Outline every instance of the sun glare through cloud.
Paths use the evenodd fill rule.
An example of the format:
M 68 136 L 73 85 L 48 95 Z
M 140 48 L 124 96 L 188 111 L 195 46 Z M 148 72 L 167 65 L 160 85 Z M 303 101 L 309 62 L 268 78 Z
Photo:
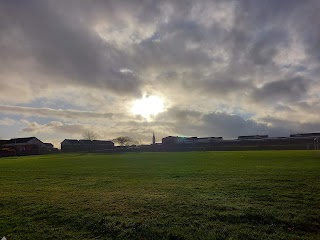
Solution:
M 157 96 L 144 96 L 143 98 L 135 101 L 131 109 L 132 113 L 137 114 L 135 115 L 140 115 L 146 118 L 151 117 L 149 116 L 155 115 L 164 111 L 164 103 L 162 98 Z

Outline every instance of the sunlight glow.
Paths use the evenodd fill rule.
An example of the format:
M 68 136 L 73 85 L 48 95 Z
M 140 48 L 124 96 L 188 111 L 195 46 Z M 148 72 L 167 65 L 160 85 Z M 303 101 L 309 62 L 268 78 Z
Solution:
M 163 99 L 157 96 L 145 96 L 141 99 L 137 100 L 134 102 L 132 107 L 131 110 L 134 114 L 140 115 L 147 118 L 151 116 L 151 115 L 155 115 L 159 113 L 164 111 L 164 108 Z

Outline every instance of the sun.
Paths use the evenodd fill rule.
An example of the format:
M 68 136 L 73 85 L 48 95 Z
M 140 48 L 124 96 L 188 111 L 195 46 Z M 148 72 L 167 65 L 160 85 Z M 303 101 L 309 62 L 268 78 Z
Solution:
M 135 101 L 131 109 L 132 113 L 137 114 L 135 115 L 140 115 L 147 118 L 151 116 L 151 115 L 155 115 L 164 111 L 164 103 L 162 98 L 157 96 L 144 96 L 143 98 Z

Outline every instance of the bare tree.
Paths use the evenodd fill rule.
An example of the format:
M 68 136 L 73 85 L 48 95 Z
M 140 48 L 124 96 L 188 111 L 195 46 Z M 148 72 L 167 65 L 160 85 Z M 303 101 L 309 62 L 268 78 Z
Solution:
M 92 131 L 89 130 L 85 131 L 82 135 L 83 139 L 86 140 L 97 140 L 98 136 L 97 134 Z
M 122 136 L 120 137 L 119 137 L 113 140 L 114 142 L 119 144 L 121 146 L 130 146 L 135 144 L 137 142 L 131 138 L 127 136 Z

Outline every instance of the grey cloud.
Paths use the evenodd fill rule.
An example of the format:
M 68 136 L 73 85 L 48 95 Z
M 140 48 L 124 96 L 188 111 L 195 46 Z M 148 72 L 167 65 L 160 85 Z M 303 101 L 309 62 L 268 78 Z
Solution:
M 46 124 L 39 124 L 36 122 L 31 122 L 24 120 L 21 121 L 27 126 L 23 128 L 22 127 L 21 131 L 27 133 L 36 133 L 47 132 L 45 133 L 52 132 L 56 132 L 66 134 L 76 135 L 80 135 L 88 129 L 87 127 L 82 125 L 76 124 L 67 124 L 57 121 L 53 121 Z
M 265 84 L 260 88 L 255 89 L 252 94 L 253 99 L 258 102 L 273 102 L 282 101 L 286 102 L 297 101 L 301 99 L 306 96 L 308 90 L 309 84 L 308 80 L 298 77 L 293 78 L 269 82 Z
M 266 26 L 266 24 L 281 21 L 297 10 L 302 6 L 310 4 L 314 4 L 316 2 L 313 0 L 307 0 L 303 2 L 299 0 L 284 0 L 280 1 L 274 0 L 267 1 L 261 0 L 241 0 L 237 2 L 236 15 L 238 17 L 237 20 L 241 20 L 241 22 L 245 21 L 246 25 L 255 26 Z M 250 20 L 256 19 L 256 21 L 252 21 Z
M 242 135 L 268 134 L 272 136 L 286 136 L 288 132 L 285 128 L 280 129 L 268 126 L 267 124 L 261 123 L 255 121 L 250 119 L 246 120 L 240 116 L 223 113 L 212 113 L 203 116 L 204 130 L 207 132 L 211 132 L 217 134 L 215 135 L 220 135 L 228 137 L 234 137 Z
M 201 46 L 196 50 L 205 54 L 198 58 L 192 56 L 177 54 L 183 56 L 184 60 L 177 59 L 181 66 L 187 66 L 192 64 L 191 58 L 201 65 L 193 64 L 190 74 L 184 69 L 179 72 L 179 67 L 174 62 L 168 65 L 169 70 L 173 65 L 176 70 L 175 76 L 171 76 L 169 82 L 164 78 L 160 78 L 164 84 L 169 84 L 175 87 L 177 82 L 180 84 L 182 89 L 195 91 L 199 90 L 207 94 L 233 95 L 240 91 L 251 91 L 255 84 L 266 78 L 270 78 L 270 81 L 274 81 L 277 74 L 281 74 L 281 66 L 276 66 L 273 61 L 281 49 L 289 47 L 291 40 L 288 30 L 291 27 L 289 23 L 293 21 L 291 12 L 298 11 L 301 4 L 299 1 L 280 3 L 273 1 L 266 3 L 262 1 L 238 1 L 235 13 L 235 19 L 233 28 L 229 31 L 221 27 L 217 24 L 213 24 L 209 30 L 200 24 L 186 20 L 182 21 L 178 17 L 174 17 L 167 25 L 161 27 L 159 31 L 164 35 L 169 32 L 175 33 L 173 39 L 169 40 L 179 42 L 180 47 L 190 41 Z M 230 55 L 226 61 L 228 68 L 215 69 L 214 58 L 210 59 L 203 50 L 213 49 L 216 46 Z M 162 48 L 159 54 L 151 54 L 157 57 L 153 61 L 155 66 L 167 48 Z M 210 77 L 202 72 L 207 71 L 209 64 L 212 64 Z M 157 44 L 161 46 L 161 43 L 152 43 L 153 46 Z M 188 64 L 186 59 L 190 59 L 190 64 Z M 177 16 L 180 12 L 177 8 Z M 166 58 L 164 62 L 170 62 Z M 183 8 L 182 12 L 187 10 Z
M 275 111 L 280 112 L 293 112 L 294 110 L 293 111 L 292 107 L 281 104 L 276 104 L 274 107 Z
M 238 79 L 237 77 L 226 74 L 221 73 L 217 73 L 206 76 L 196 71 L 192 72 L 185 72 L 181 73 L 176 71 L 170 71 L 162 74 L 156 78 L 164 84 L 177 89 L 177 93 L 178 95 L 181 88 L 181 91 L 185 90 L 190 98 L 191 99 L 192 94 L 196 97 L 203 94 L 211 98 L 226 98 L 230 95 L 235 95 L 239 94 L 243 95 L 250 91 L 253 87 L 251 82 L 247 79 Z M 186 93 L 182 92 L 182 95 L 186 95 Z
M 240 135 L 268 134 L 271 136 L 287 136 L 291 130 L 284 125 L 282 126 L 272 126 L 267 124 L 266 121 L 262 122 L 258 122 L 252 119 L 245 119 L 238 115 L 221 112 L 205 113 L 175 108 L 159 116 L 160 119 L 167 119 L 170 123 L 173 134 L 191 136 L 189 135 L 202 136 L 221 136 L 227 138 L 235 138 Z
M 111 117 L 115 115 L 111 113 L 107 113 L 91 112 L 87 111 L 65 110 L 60 109 L 42 108 L 36 108 L 28 107 L 12 106 L 0 105 L 0 111 L 3 113 L 20 115 L 31 116 L 45 117 L 54 118 L 65 118 L 70 119 L 85 118 L 85 119 L 89 118 L 110 119 Z
M 235 94 L 241 92 L 241 95 L 245 94 L 252 87 L 250 83 L 244 80 L 236 79 L 223 78 L 223 76 L 220 78 L 216 76 L 211 76 L 213 77 L 209 79 L 205 79 L 202 83 L 200 80 L 200 83 L 202 87 L 202 92 L 208 93 L 217 96 L 221 96 L 225 97 L 229 94 Z
M 54 78 L 57 81 L 65 81 L 70 84 L 80 84 L 90 87 L 103 87 L 119 93 L 135 94 L 139 92 L 139 88 L 140 84 L 139 80 L 132 75 L 127 75 L 121 74 L 118 70 L 126 65 L 126 57 L 119 51 L 100 39 L 89 26 L 83 24 L 79 21 L 72 21 L 72 8 L 70 14 L 71 16 L 67 17 L 59 12 L 50 1 L 30 1 L 23 3 L 14 3 L 11 1 L 3 1 L 0 5 L 1 16 L 0 20 L 6 22 L 9 34 L 0 34 L 3 36 L 2 41 L 4 49 L 9 49 L 13 52 L 21 47 L 17 48 L 18 43 L 22 43 L 22 48 L 17 54 L 16 58 L 20 58 L 24 57 L 25 61 L 31 60 L 35 62 L 29 71 L 37 71 Z
M 10 57 L 15 56 L 13 60 L 24 57 L 29 60 L 31 55 L 34 62 L 31 70 L 41 72 L 45 75 L 53 76 L 56 81 L 63 81 L 69 84 L 81 84 L 87 87 L 104 87 L 109 90 L 124 94 L 139 93 L 144 84 L 141 78 L 145 69 L 154 69 L 160 76 L 164 70 L 171 69 L 184 72 L 190 69 L 206 81 L 199 82 L 199 79 L 188 80 L 191 84 L 181 82 L 183 88 L 189 85 L 205 89 L 212 84 L 224 88 L 224 84 L 214 78 L 209 79 L 202 73 L 211 69 L 212 74 L 218 74 L 223 75 L 223 79 L 235 79 L 230 83 L 234 86 L 240 77 L 247 77 L 254 73 L 260 65 L 271 65 L 264 67 L 274 70 L 274 66 L 271 61 L 284 42 L 289 42 L 286 29 L 286 22 L 292 21 L 290 11 L 295 12 L 301 6 L 301 1 L 248 1 L 212 1 L 213 14 L 219 14 L 215 11 L 215 4 L 227 4 L 232 3 L 236 6 L 233 12 L 234 18 L 232 30 L 226 30 L 221 22 L 215 22 L 208 28 L 196 19 L 191 19 L 192 11 L 197 5 L 194 1 L 168 1 L 154 2 L 146 1 L 137 5 L 132 1 L 96 1 L 89 4 L 85 1 L 70 2 L 50 1 L 28 1 L 28 3 L 14 3 L 10 1 L 3 1 L 0 8 L 5 35 L 10 40 L 5 42 L 2 50 L 7 52 Z M 159 37 L 160 41 L 153 41 L 152 37 L 138 44 L 128 45 L 128 49 L 119 49 L 111 44 L 99 38 L 92 28 L 98 21 L 113 24 L 116 29 L 120 29 L 128 23 L 123 20 L 129 17 L 136 17 L 138 25 L 148 23 L 155 26 L 155 36 Z M 230 66 L 226 69 L 215 70 L 214 62 L 220 57 L 212 57 L 208 52 L 212 50 L 217 51 L 222 50 L 231 55 L 225 61 Z M 119 69 L 128 68 L 140 74 L 134 75 L 122 74 Z M 198 45 L 194 50 L 186 48 L 189 43 Z M 16 47 L 19 42 L 24 42 L 21 51 Z M 202 1 L 203 5 L 212 2 Z M 5 63 L 10 65 L 10 61 L 6 59 Z
M 136 46 L 135 50 L 135 54 L 132 60 L 139 66 L 145 66 L 146 68 L 150 68 L 159 69 L 160 71 L 170 69 L 179 69 L 183 70 L 191 67 L 195 68 L 200 67 L 210 67 L 211 61 L 207 53 L 198 49 L 192 49 L 186 50 L 185 39 L 177 35 L 172 38 L 163 40 L 159 42 L 150 41 L 146 41 Z
M 320 100 L 311 102 L 303 101 L 297 103 L 292 106 L 295 107 L 296 107 L 298 111 L 302 112 L 305 111 L 309 113 L 310 114 L 316 114 L 318 115 L 320 111 Z
M 302 1 L 303 4 L 295 14 L 294 17 L 294 25 L 297 32 L 301 34 L 299 36 L 304 43 L 304 46 L 309 56 L 313 58 L 312 60 L 317 62 L 319 64 L 320 53 L 319 55 L 320 48 L 320 34 L 318 26 L 316 23 L 320 21 L 319 10 L 320 12 L 320 2 L 316 0 L 311 0 L 306 2 Z
M 157 115 L 156 118 L 156 122 L 170 123 L 178 123 L 192 121 L 198 119 L 201 114 L 200 112 L 193 110 L 180 109 L 179 107 L 175 106 L 170 108 L 166 111 Z
M 260 119 L 271 124 L 273 128 L 278 129 L 284 129 L 284 128 L 288 129 L 287 132 L 291 134 L 295 133 L 314 132 L 319 132 L 320 128 L 320 124 L 317 120 L 317 122 L 310 122 L 304 123 L 294 119 L 286 119 L 286 120 L 275 118 L 277 117 L 266 117 L 262 119 Z
M 278 54 L 280 50 L 287 49 L 293 41 L 291 34 L 295 31 L 297 18 L 296 13 L 299 13 L 301 6 L 312 6 L 312 1 L 262 1 L 245 1 L 236 1 L 236 7 L 234 13 L 234 24 L 232 29 L 226 36 L 222 45 L 230 49 L 230 63 L 227 71 L 239 77 L 243 76 L 251 78 L 251 83 L 259 81 L 259 78 L 265 78 L 267 73 L 272 75 L 281 74 L 282 66 L 277 65 L 273 62 L 274 58 Z
M 268 32 L 260 33 L 260 34 L 249 51 L 249 59 L 251 59 L 255 64 L 260 65 L 264 65 L 270 63 L 270 62 L 277 53 L 280 48 L 285 46 L 289 40 L 287 36 L 287 35 L 282 32 L 272 31 L 266 31 Z
M 7 118 L 4 118 L 0 119 L 0 125 L 5 126 L 11 126 L 16 124 L 17 122 L 16 120 L 12 119 L 5 117 Z

